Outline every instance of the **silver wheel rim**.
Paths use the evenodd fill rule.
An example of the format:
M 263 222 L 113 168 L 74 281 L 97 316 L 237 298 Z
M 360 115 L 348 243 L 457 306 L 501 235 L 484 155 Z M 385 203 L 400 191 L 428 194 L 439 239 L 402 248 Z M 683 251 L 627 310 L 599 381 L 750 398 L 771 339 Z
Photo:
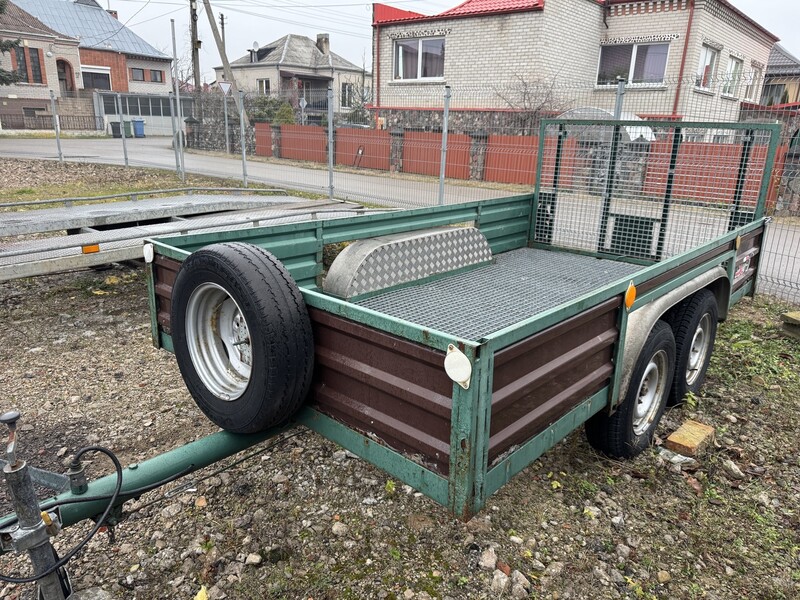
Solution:
M 689 351 L 686 373 L 686 383 L 691 386 L 696 382 L 705 363 L 710 344 L 711 318 L 709 314 L 705 313 L 701 319 L 693 336 Z
M 633 422 L 633 430 L 635 435 L 641 435 L 650 428 L 658 413 L 665 393 L 665 377 L 667 373 L 668 359 L 666 351 L 660 349 L 650 360 L 645 369 L 644 374 L 639 384 Z
M 187 344 L 192 363 L 200 379 L 209 391 L 221 400 L 230 401 L 237 399 L 243 394 L 249 384 L 252 365 L 252 352 L 248 325 L 238 305 L 225 289 L 214 283 L 204 283 L 193 291 L 187 304 L 185 321 Z

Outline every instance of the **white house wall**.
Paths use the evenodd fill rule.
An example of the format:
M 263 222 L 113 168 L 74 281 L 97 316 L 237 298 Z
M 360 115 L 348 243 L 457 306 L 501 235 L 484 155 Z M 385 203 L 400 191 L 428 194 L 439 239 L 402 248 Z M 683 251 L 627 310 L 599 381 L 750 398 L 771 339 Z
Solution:
M 128 57 L 126 63 L 128 74 L 128 90 L 131 93 L 144 94 L 168 94 L 172 89 L 171 64 L 170 62 L 141 59 Z M 145 77 L 148 78 L 150 70 L 158 70 L 163 72 L 163 82 L 140 81 L 135 81 L 131 79 L 131 69 L 138 68 L 146 71 Z
M 56 63 L 57 59 L 63 59 L 70 63 L 73 69 L 74 89 L 83 89 L 82 79 L 78 76 L 80 71 L 80 59 L 77 45 L 69 45 L 38 40 L 31 38 L 22 38 L 22 43 L 27 43 L 28 48 L 38 48 L 42 50 L 41 54 L 43 58 L 42 67 L 48 83 L 19 83 L 8 86 L 0 86 L 0 97 L 11 98 L 36 99 L 49 99 L 51 88 L 57 97 L 61 96 Z M 12 70 L 10 53 L 1 53 L 0 58 L 0 68 L 7 70 Z M 51 46 L 53 47 L 52 56 L 46 56 Z
M 758 66 L 763 74 L 774 40 L 769 38 L 749 23 L 732 14 L 715 0 L 697 0 L 695 19 L 686 60 L 686 75 L 693 79 L 698 67 L 702 45 L 708 42 L 721 48 L 715 75 L 717 81 L 712 92 L 698 91 L 690 80 L 682 91 L 679 112 L 694 120 L 713 120 L 738 121 L 739 101 L 744 100 L 746 83 L 741 81 L 735 98 L 722 97 L 722 82 L 726 74 L 731 54 L 742 60 L 744 73 L 752 73 L 754 66 Z M 760 97 L 762 80 L 755 96 L 756 102 Z
M 672 113 L 675 97 L 675 84 L 679 76 L 689 14 L 687 0 L 665 0 L 652 2 L 614 5 L 607 17 L 608 29 L 601 23 L 601 33 L 596 55 L 592 63 L 593 69 L 589 81 L 597 82 L 601 46 L 645 42 L 669 43 L 669 48 L 664 84 L 629 85 L 626 90 L 625 103 L 636 114 L 667 115 Z M 597 107 L 613 110 L 616 99 L 616 86 L 596 86 L 591 103 Z M 700 52 L 693 62 L 687 60 L 684 70 L 684 77 L 693 77 Z

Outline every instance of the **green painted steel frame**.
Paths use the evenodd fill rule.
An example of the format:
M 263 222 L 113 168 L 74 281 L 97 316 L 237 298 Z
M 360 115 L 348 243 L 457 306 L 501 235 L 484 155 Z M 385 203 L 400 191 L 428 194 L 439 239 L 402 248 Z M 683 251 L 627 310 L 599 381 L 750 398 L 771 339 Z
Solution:
M 473 365 L 472 379 L 467 390 L 454 383 L 452 395 L 450 473 L 447 479 L 311 408 L 303 409 L 294 419 L 416 488 L 463 519 L 479 511 L 492 493 L 593 415 L 614 402 L 619 390 L 618 382 L 628 310 L 620 308 L 620 339 L 615 350 L 614 384 L 597 392 L 489 469 L 488 458 L 494 353 L 617 295 L 623 295 L 630 281 L 638 285 L 726 243 L 731 250 L 694 268 L 679 277 L 671 279 L 638 299 L 631 310 L 644 306 L 648 299 L 665 293 L 706 270 L 727 262 L 729 278 L 735 255 L 732 244 L 736 237 L 762 226 L 763 205 L 769 178 L 763 178 L 755 221 L 681 255 L 653 264 L 646 261 L 631 261 L 644 266 L 641 271 L 495 333 L 482 340 L 465 340 L 322 294 L 310 278 L 302 278 L 302 292 L 308 305 L 442 351 L 453 343 L 465 353 Z M 311 260 L 320 268 L 322 247 L 327 244 L 471 221 L 485 233 L 495 253 L 532 244 L 541 179 L 537 176 L 534 194 L 452 206 L 435 207 L 318 222 L 292 224 L 153 240 L 157 253 L 182 261 L 192 250 L 214 242 L 243 239 L 270 248 L 269 236 L 282 235 L 289 245 L 293 235 L 304 236 L 308 260 L 296 254 L 296 265 L 306 268 Z M 779 125 L 680 123 L 681 128 L 764 129 L 772 132 L 767 167 L 773 165 L 779 129 Z M 564 121 L 544 120 L 541 129 L 537 171 L 541 175 L 545 128 L 553 124 L 563 130 Z M 641 126 L 643 122 L 569 121 L 567 125 L 624 125 Z M 161 347 L 171 350 L 171 337 L 158 331 L 155 319 L 151 325 Z M 730 298 L 732 303 L 753 288 L 751 281 Z M 652 127 L 675 127 L 674 122 L 646 123 Z M 154 293 L 151 264 L 147 281 L 151 297 Z

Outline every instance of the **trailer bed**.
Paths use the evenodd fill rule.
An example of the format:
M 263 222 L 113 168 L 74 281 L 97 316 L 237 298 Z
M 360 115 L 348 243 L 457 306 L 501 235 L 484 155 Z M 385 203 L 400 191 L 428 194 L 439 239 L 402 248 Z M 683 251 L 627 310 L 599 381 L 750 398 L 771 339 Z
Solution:
M 624 262 L 571 253 L 530 248 L 522 248 L 495 256 L 493 264 L 412 286 L 385 292 L 357 302 L 360 306 L 425 327 L 466 339 L 478 341 L 493 333 L 514 325 L 642 270 L 643 266 Z

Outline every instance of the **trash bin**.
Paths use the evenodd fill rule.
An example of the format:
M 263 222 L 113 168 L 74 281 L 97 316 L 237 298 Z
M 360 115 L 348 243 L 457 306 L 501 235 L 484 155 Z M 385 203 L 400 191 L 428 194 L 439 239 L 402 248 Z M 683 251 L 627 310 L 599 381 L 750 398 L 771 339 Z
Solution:
M 129 121 L 125 121 L 124 124 L 124 133 L 126 138 L 131 138 L 132 136 L 131 122 Z
M 143 119 L 133 119 L 132 122 L 134 137 L 139 138 L 145 138 L 144 126 L 144 122 L 145 123 Z
M 121 138 L 121 132 L 120 123 L 118 122 L 112 122 L 114 121 L 110 122 L 110 123 L 112 135 L 113 138 Z

